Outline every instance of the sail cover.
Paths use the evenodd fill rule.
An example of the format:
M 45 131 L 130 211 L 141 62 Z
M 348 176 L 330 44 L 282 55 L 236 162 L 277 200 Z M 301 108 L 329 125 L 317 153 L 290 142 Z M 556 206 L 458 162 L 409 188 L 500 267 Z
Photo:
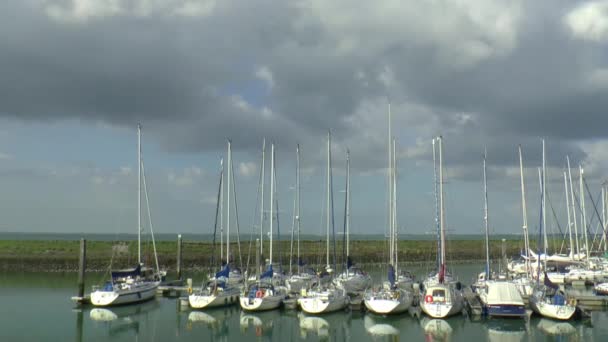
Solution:
M 266 272 L 263 273 L 260 277 L 260 279 L 268 278 L 272 278 L 273 276 L 273 270 L 272 265 L 269 265 L 269 266 Z

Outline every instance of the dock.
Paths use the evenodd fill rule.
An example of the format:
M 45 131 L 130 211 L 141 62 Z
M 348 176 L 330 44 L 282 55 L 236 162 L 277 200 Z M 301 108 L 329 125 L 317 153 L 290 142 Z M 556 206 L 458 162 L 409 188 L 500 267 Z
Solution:
M 470 316 L 479 316 L 483 315 L 483 306 L 477 294 L 474 293 L 470 288 L 466 288 L 463 292 L 465 303 L 465 308 Z

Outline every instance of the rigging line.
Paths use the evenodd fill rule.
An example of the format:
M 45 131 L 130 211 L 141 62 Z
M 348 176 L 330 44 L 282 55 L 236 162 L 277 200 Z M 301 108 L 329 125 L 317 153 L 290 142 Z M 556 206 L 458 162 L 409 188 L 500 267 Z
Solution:
M 234 200 L 233 201 L 234 206 L 235 210 L 235 217 L 237 232 L 237 243 L 239 254 L 240 269 L 243 269 L 243 262 L 241 250 L 240 235 L 240 230 L 237 199 L 236 188 L 236 183 L 234 177 L 234 163 L 231 162 L 231 170 L 229 170 L 229 182 L 232 181 L 232 191 Z
M 604 224 L 597 208 L 597 206 L 591 194 L 591 192 L 585 178 L 583 178 L 583 182 L 587 191 L 589 195 L 589 197 L 593 205 L 593 207 L 601 227 L 604 227 Z M 591 217 L 590 226 L 594 218 L 594 216 Z M 600 193 L 597 197 L 601 196 L 601 190 Z M 594 236 L 594 242 L 595 240 L 595 234 Z M 597 234 L 597 230 L 596 228 L 596 232 Z
M 547 192 L 545 195 L 545 200 L 548 201 L 550 209 L 551 209 L 553 220 L 554 218 L 554 223 L 556 224 L 559 231 L 562 237 L 562 239 L 565 239 L 565 233 L 563 232 L 555 211 L 550 197 L 549 196 Z M 546 227 L 543 228 L 546 229 Z
M 252 244 L 254 239 L 253 237 L 256 232 L 255 233 L 255 228 L 256 216 L 259 208 L 259 204 L 258 200 L 260 199 L 260 194 L 262 174 L 262 167 L 260 167 L 260 171 L 259 176 L 257 189 L 256 196 L 256 201 L 252 222 L 252 226 L 249 244 L 248 251 L 247 261 L 245 270 L 248 274 L 251 256 L 251 252 Z M 260 265 L 256 265 L 255 269 L 257 270 L 258 269 Z
M 158 259 L 157 250 L 155 242 L 153 227 L 150 210 L 148 192 L 146 182 L 145 171 L 143 157 L 140 157 L 141 161 L 141 167 L 144 192 L 148 217 L 148 222 L 150 226 L 150 233 L 152 238 L 152 242 L 157 273 L 157 276 L 160 276 L 160 271 Z
M 277 189 L 276 172 L 276 159 L 275 161 L 274 170 L 275 179 L 270 181 L 274 181 L 274 197 L 276 213 L 277 231 L 277 250 L 279 258 L 279 270 L 282 275 L 282 259 L 281 246 L 280 235 L 279 210 L 279 206 L 278 195 L 276 189 Z
M 213 265 L 215 262 L 216 236 L 218 224 L 219 210 L 221 198 L 221 193 L 223 178 L 223 157 L 221 160 L 220 180 L 219 180 L 217 197 L 215 215 L 213 237 L 212 244 L 211 263 L 209 264 Z M 221 264 L 221 259 L 220 262 Z

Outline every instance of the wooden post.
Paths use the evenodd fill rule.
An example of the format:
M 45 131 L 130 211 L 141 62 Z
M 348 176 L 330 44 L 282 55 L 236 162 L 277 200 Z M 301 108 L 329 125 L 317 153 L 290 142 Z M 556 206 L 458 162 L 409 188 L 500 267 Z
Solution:
M 177 279 L 180 280 L 182 279 L 182 270 L 181 266 L 182 262 L 182 235 L 178 233 L 177 253 L 177 268 L 176 266 L 177 274 Z
M 86 268 L 86 239 L 81 238 L 80 243 L 79 263 L 78 280 L 78 297 L 84 297 L 85 280 L 84 280 Z

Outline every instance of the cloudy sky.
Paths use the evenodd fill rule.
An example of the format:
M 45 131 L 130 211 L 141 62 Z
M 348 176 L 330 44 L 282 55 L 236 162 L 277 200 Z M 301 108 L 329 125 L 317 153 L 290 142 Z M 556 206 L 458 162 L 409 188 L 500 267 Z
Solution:
M 550 196 L 558 216 L 563 217 L 564 198 L 562 174 L 567 154 L 575 166 L 582 164 L 595 197 L 608 166 L 608 1 L 539 1 L 497 0 L 387 1 L 297 0 L 293 1 L 193 0 L 8 0 L 0 3 L 0 231 L 113 233 L 135 231 L 136 205 L 136 124 L 143 124 L 143 148 L 153 220 L 157 232 L 211 232 L 220 160 L 226 153 L 226 139 L 232 139 L 241 230 L 249 231 L 254 218 L 262 139 L 277 143 L 278 192 L 282 230 L 290 229 L 295 177 L 295 146 L 302 145 L 302 223 L 307 233 L 321 232 L 324 191 L 324 145 L 328 129 L 333 134 L 336 225 L 342 225 L 345 149 L 352 150 L 352 225 L 354 232 L 383 232 L 386 225 L 387 103 L 391 100 L 399 169 L 399 220 L 402 232 L 423 233 L 433 229 L 434 209 L 431 138 L 444 135 L 448 227 L 455 233 L 478 233 L 482 226 L 481 156 L 485 146 L 488 152 L 490 217 L 494 232 L 519 232 L 521 223 L 517 145 L 523 145 L 531 230 L 538 221 L 538 175 L 541 137 L 546 139 Z

